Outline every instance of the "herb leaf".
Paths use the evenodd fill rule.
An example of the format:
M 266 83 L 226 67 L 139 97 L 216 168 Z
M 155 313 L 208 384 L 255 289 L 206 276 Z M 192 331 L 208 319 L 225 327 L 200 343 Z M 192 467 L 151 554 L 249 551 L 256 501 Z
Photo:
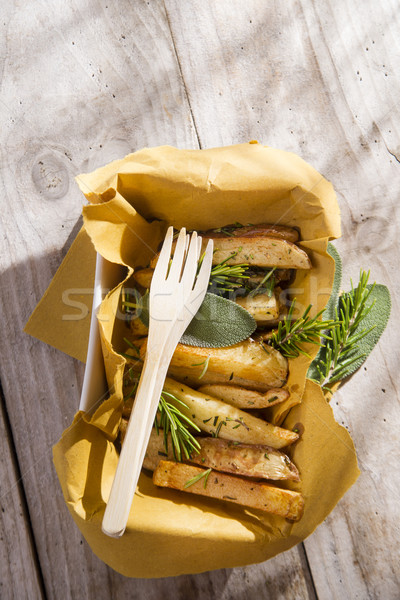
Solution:
M 227 347 L 240 342 L 249 337 L 256 329 L 256 322 L 252 316 L 244 309 L 234 302 L 208 292 L 199 310 L 189 325 L 181 339 L 181 343 L 194 346 L 215 348 L 222 347 Z
M 336 248 L 332 243 L 328 243 L 327 251 L 330 256 L 334 259 L 335 263 L 335 267 L 334 280 L 331 295 L 325 308 L 323 315 L 323 320 L 335 319 L 335 311 L 337 304 L 340 290 L 342 275 L 342 261 L 340 256 Z
M 390 315 L 391 303 L 389 290 L 385 285 L 367 285 L 369 273 L 361 272 L 358 286 L 340 297 L 336 310 L 337 315 L 342 320 L 332 329 L 331 337 L 323 347 L 320 355 L 313 361 L 307 376 L 320 384 L 325 391 L 330 391 L 333 385 L 351 375 L 361 366 L 376 344 L 385 328 Z
M 200 308 L 188 326 L 180 341 L 181 343 L 194 346 L 214 348 L 231 346 L 248 338 L 255 330 L 257 326 L 256 322 L 250 313 L 234 302 L 211 293 L 207 293 Z M 139 317 L 147 327 L 149 324 L 149 295 L 142 296 Z

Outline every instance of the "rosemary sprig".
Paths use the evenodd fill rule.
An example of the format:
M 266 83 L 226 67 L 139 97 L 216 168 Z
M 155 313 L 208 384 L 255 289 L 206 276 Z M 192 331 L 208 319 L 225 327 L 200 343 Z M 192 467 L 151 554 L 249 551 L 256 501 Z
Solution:
M 319 383 L 324 391 L 330 391 L 332 385 L 345 377 L 347 368 L 365 355 L 358 350 L 358 344 L 376 325 L 369 328 L 357 331 L 360 324 L 373 307 L 375 302 L 367 306 L 367 302 L 375 284 L 367 288 L 369 272 L 361 271 L 358 285 L 355 289 L 351 280 L 351 290 L 340 297 L 338 307 L 335 312 L 337 322 L 331 329 L 331 337 L 326 339 L 321 357 L 316 365 L 317 370 L 320 376 Z
M 244 263 L 237 265 L 227 265 L 226 263 L 230 257 L 229 257 L 211 269 L 209 286 L 222 291 L 229 291 L 237 289 L 243 285 L 243 280 L 249 279 L 249 275 L 246 272 L 248 268 L 248 264 Z
M 237 289 L 243 285 L 243 280 L 249 279 L 249 275 L 246 272 L 249 266 L 247 263 L 244 263 L 236 265 L 228 265 L 227 263 L 230 259 L 238 254 L 239 250 L 238 250 L 216 265 L 213 266 L 211 270 L 209 284 L 215 291 L 223 291 L 228 292 Z M 204 258 L 205 253 L 203 253 L 199 260 L 198 267 L 198 273 Z
M 213 469 L 210 468 L 200 473 L 191 479 L 186 482 L 185 481 L 184 487 L 185 489 L 196 483 L 202 479 L 203 477 L 204 479 L 204 488 L 206 488 L 208 478 Z
M 164 443 L 165 451 L 168 452 L 168 433 L 171 433 L 172 447 L 175 460 L 180 461 L 184 458 L 189 459 L 192 453 L 200 451 L 200 444 L 189 430 L 189 426 L 199 432 L 200 428 L 187 417 L 175 406 L 168 401 L 168 398 L 173 398 L 175 403 L 176 402 L 186 408 L 188 408 L 186 404 L 168 392 L 164 390 L 161 395 L 155 420 L 154 425 L 159 436 L 159 429 L 163 428 Z
M 294 299 L 284 320 L 279 322 L 278 327 L 265 342 L 261 342 L 262 347 L 267 351 L 264 344 L 268 344 L 281 352 L 287 358 L 297 358 L 300 354 L 310 357 L 301 346 L 306 343 L 310 343 L 318 345 L 322 344 L 322 338 L 331 340 L 327 332 L 337 323 L 331 320 L 319 320 L 323 310 L 318 313 L 315 317 L 311 318 L 309 314 L 312 305 L 309 305 L 300 318 L 293 321 L 293 315 L 296 300 Z

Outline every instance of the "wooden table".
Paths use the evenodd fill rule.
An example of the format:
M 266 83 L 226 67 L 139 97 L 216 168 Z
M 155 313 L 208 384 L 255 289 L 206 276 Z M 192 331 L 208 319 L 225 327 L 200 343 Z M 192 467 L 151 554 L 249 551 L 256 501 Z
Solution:
M 396 323 L 399 284 L 398 201 L 400 191 L 399 84 L 399 1 L 336 1 L 186 0 L 118 0 L 38 0 L 34 2 L 5 1 L 0 5 L 1 47 L 1 273 L 0 368 L 3 391 L 0 427 L 0 598 L 181 599 L 369 598 L 392 599 L 400 597 L 399 563 L 400 479 L 398 464 L 400 413 L 398 390 L 399 329 Z M 336 419 L 348 428 L 355 442 L 363 475 L 321 526 L 306 542 L 264 564 L 171 579 L 129 581 L 100 562 L 81 538 L 68 513 L 52 463 L 51 448 L 77 409 L 84 366 L 21 332 L 25 322 L 45 290 L 77 232 L 83 198 L 72 178 L 142 147 L 166 144 L 189 148 L 227 145 L 252 139 L 299 154 L 334 183 L 342 211 L 343 237 L 337 244 L 344 260 L 345 281 L 358 276 L 359 267 L 370 268 L 372 277 L 392 289 L 393 319 L 367 364 L 333 398 Z

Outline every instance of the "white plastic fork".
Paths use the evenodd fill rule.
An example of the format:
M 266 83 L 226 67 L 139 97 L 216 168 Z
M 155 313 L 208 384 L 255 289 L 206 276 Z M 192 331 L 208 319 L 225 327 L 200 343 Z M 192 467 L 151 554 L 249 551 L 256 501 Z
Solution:
M 102 532 L 113 537 L 120 537 L 124 533 L 154 420 L 170 361 L 177 345 L 186 328 L 197 312 L 207 292 L 212 263 L 213 241 L 209 241 L 197 276 L 199 258 L 201 250 L 201 239 L 194 231 L 189 239 L 184 228 L 180 230 L 171 265 L 170 261 L 174 228 L 170 227 L 167 232 L 151 282 L 149 304 L 149 330 L 147 348 L 144 365 L 111 490 L 102 523 Z

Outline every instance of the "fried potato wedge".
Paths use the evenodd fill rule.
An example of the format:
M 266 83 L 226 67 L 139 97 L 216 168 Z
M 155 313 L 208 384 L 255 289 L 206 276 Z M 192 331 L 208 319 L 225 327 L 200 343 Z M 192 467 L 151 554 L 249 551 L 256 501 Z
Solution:
M 174 405 L 203 431 L 216 437 L 244 443 L 267 445 L 276 449 L 280 449 L 296 441 L 299 436 L 295 432 L 275 426 L 259 418 L 253 416 L 239 409 L 209 395 L 205 395 L 188 387 L 168 377 L 164 384 L 164 391 L 170 394 L 169 401 Z M 175 397 L 184 403 L 186 407 L 175 401 Z
M 150 268 L 145 268 L 134 272 L 133 277 L 133 278 L 142 288 L 149 289 L 153 275 L 154 271 L 154 269 Z
M 136 317 L 138 318 L 132 319 L 131 318 L 129 325 L 130 325 L 131 333 L 136 337 L 143 337 L 148 335 L 148 327 L 142 322 L 140 318 Z
M 294 243 L 299 240 L 299 232 L 295 229 L 290 227 L 265 223 L 263 224 L 242 226 L 229 228 L 229 227 L 210 230 L 201 233 L 200 235 L 208 238 L 212 237 L 216 239 L 230 237 L 238 238 L 243 237 L 253 237 L 268 236 L 283 239 Z
M 270 237 L 260 236 L 258 237 L 223 237 L 215 239 L 214 243 L 213 266 L 224 261 L 229 265 L 247 264 L 262 267 L 276 267 L 284 269 L 311 269 L 311 262 L 306 252 L 291 242 L 275 237 Z M 151 260 L 150 267 L 154 269 L 158 259 L 158 254 Z M 209 238 L 203 237 L 202 250 L 205 250 Z
M 198 454 L 193 452 L 192 456 L 187 462 L 193 463 L 219 471 L 250 477 L 277 480 L 285 480 L 300 481 L 299 474 L 297 468 L 284 453 L 264 445 L 243 444 L 217 438 L 202 437 L 197 438 L 201 448 Z M 172 446 L 171 435 L 168 433 L 168 451 L 165 450 L 163 430 L 159 430 L 159 434 L 153 427 L 144 458 L 143 467 L 154 472 L 161 460 L 175 461 Z M 121 443 L 123 443 L 128 421 L 122 418 L 120 428 Z
M 276 267 L 288 269 L 311 269 L 311 262 L 306 252 L 294 244 L 283 239 L 261 236 L 263 237 L 233 238 L 222 238 L 215 240 L 214 247 L 213 264 L 218 264 L 225 260 L 227 265 L 235 265 L 245 263 L 262 267 Z M 204 244 L 207 238 L 203 238 Z
M 168 370 L 168 375 L 174 379 L 192 387 L 197 388 L 200 382 L 206 384 L 222 384 L 231 383 L 240 386 L 259 391 L 266 391 L 272 388 L 271 386 L 257 381 L 240 378 L 233 374 L 233 376 L 229 378 L 225 375 L 209 371 L 208 370 L 199 382 L 199 376 L 194 374 L 192 368 L 176 367 L 172 367 L 170 366 Z
M 199 385 L 199 378 L 204 370 L 207 360 L 208 364 L 206 372 L 202 378 L 204 383 L 210 383 L 209 374 L 219 374 L 218 383 L 224 383 L 233 382 L 234 376 L 241 381 L 253 381 L 255 389 L 264 389 L 282 387 L 286 380 L 288 372 L 288 362 L 279 352 L 271 347 L 264 347 L 253 341 L 248 339 L 233 346 L 224 348 L 211 348 L 197 347 L 179 344 L 175 351 L 170 364 L 170 372 L 179 373 L 182 368 L 182 377 L 188 373 L 192 375 Z M 140 348 L 140 358 L 144 360 L 147 344 L 145 339 Z
M 285 401 L 289 396 L 289 391 L 279 388 L 271 389 L 263 393 L 247 389 L 241 386 L 221 384 L 209 384 L 207 385 L 202 385 L 198 390 L 201 394 L 210 395 L 240 409 L 260 409 L 270 407 Z
M 217 471 L 251 477 L 278 480 L 290 480 L 299 481 L 299 474 L 296 467 L 284 453 L 264 445 L 244 444 L 216 438 L 198 438 L 201 448 L 200 454 L 194 454 L 190 461 Z
M 153 477 L 154 484 L 163 487 L 167 487 L 200 495 L 232 502 L 278 515 L 297 522 L 301 518 L 304 508 L 304 500 L 300 493 L 275 487 L 271 485 L 257 483 L 243 478 L 212 471 L 208 475 L 206 470 L 191 465 L 166 461 L 161 461 L 154 472 Z M 198 481 L 188 485 L 195 477 L 199 477 Z
M 274 321 L 279 318 L 279 304 L 274 293 L 270 296 L 266 293 L 258 293 L 258 295 L 253 292 L 245 296 L 238 296 L 234 301 L 248 311 L 260 326 L 267 324 L 270 321 Z

